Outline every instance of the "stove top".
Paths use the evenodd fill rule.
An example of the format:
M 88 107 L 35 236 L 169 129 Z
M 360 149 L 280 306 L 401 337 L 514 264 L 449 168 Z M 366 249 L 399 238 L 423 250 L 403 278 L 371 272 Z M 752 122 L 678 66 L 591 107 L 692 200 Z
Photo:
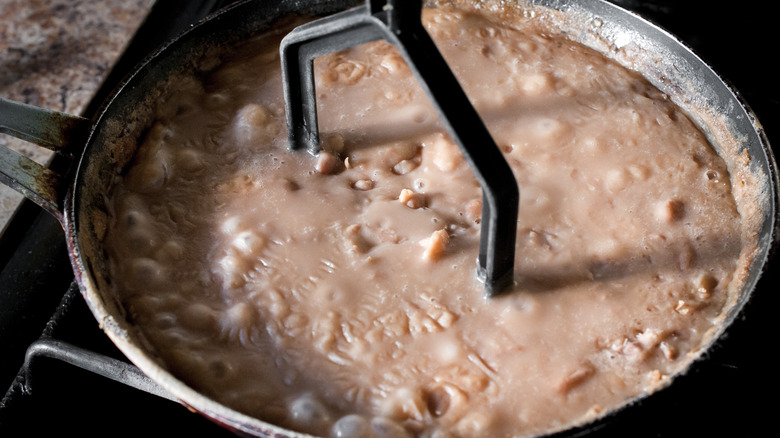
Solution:
M 23 390 L 25 351 L 39 339 L 57 339 L 118 360 L 125 360 L 99 328 L 75 286 L 60 224 L 27 201 L 0 239 L 0 388 L 9 388 L 0 402 L 0 436 L 59 434 L 76 431 L 80 436 L 128 436 L 196 433 L 216 437 L 234 435 L 172 401 L 136 389 L 54 359 L 38 358 L 27 371 L 33 388 L 29 394 Z M 672 387 L 625 411 L 586 434 L 590 437 L 634 437 L 661 438 L 691 436 L 765 436 L 772 425 L 775 402 L 766 402 L 776 391 L 773 366 L 765 356 L 774 342 L 767 335 L 775 332 L 769 312 L 779 308 L 775 285 L 778 260 L 773 260 L 741 318 L 718 345 L 690 373 L 676 380 Z M 771 143 L 780 145 L 780 92 L 768 50 L 778 41 L 770 22 L 772 17 L 757 0 L 742 2 L 739 7 L 718 8 L 710 2 L 667 0 L 612 0 L 617 4 L 638 13 L 674 34 L 695 51 L 740 92 L 762 122 Z M 205 14 L 232 2 L 228 1 L 197 1 L 171 0 L 156 3 L 149 17 L 84 115 L 92 113 L 116 82 L 150 50 Z

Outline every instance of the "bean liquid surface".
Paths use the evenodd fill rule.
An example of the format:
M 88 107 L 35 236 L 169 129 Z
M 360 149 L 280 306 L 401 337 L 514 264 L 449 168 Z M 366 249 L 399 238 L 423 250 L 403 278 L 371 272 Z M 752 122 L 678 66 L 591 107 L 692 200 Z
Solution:
M 598 53 L 547 31 L 536 19 L 503 13 L 444 7 L 424 10 L 424 22 L 515 172 L 521 192 L 514 288 L 504 295 L 486 301 L 475 275 L 480 229 L 481 193 L 478 183 L 399 53 L 383 41 L 318 58 L 315 65 L 323 153 L 288 152 L 278 50 L 281 32 L 251 40 L 211 72 L 179 83 L 111 196 L 111 224 L 105 241 L 117 294 L 167 368 L 192 387 L 237 410 L 287 428 L 328 437 L 516 437 L 558 430 L 598 416 L 662 385 L 695 357 L 724 312 L 743 246 L 740 221 L 726 165 L 688 117 L 649 82 Z

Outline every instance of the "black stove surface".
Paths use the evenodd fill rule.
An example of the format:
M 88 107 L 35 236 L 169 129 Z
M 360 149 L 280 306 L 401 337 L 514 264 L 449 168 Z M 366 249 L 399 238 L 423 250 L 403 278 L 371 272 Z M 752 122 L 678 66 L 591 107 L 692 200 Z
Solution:
M 30 395 L 22 391 L 24 353 L 29 345 L 41 337 L 61 340 L 118 359 L 124 358 L 98 327 L 74 284 L 65 246 L 65 237 L 58 223 L 34 206 L 26 202 L 0 239 L 0 388 L 9 388 L 0 402 L 0 437 L 58 435 L 70 432 L 85 436 L 162 436 L 191 434 L 217 437 L 234 435 L 176 403 L 115 382 L 53 359 L 40 359 L 29 369 L 34 383 Z M 774 346 L 773 312 L 779 308 L 776 287 L 777 260 L 772 261 L 742 317 L 729 331 L 727 337 L 708 353 L 708 357 L 667 389 L 588 431 L 587 437 L 604 438 L 618 437 L 663 438 L 698 436 L 763 437 L 774 433 L 773 416 L 779 403 L 773 398 L 778 388 L 773 372 L 775 368 L 767 356 Z M 780 94 L 772 55 L 780 39 L 775 35 L 771 16 L 760 1 L 752 0 L 723 7 L 710 2 L 691 0 L 612 0 L 667 29 L 693 49 L 740 92 L 762 122 L 770 142 L 780 146 Z M 201 16 L 230 2 L 170 0 L 156 4 L 149 18 L 86 114 L 94 110 L 114 82 L 157 44 Z

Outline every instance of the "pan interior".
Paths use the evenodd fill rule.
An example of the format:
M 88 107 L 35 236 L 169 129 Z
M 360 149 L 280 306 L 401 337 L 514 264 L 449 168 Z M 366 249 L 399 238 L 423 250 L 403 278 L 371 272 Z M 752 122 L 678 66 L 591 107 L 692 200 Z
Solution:
M 197 27 L 155 56 L 131 78 L 105 109 L 80 166 L 72 215 L 78 253 L 78 262 L 84 271 L 84 293 L 96 317 L 119 347 L 147 373 L 165 382 L 166 387 L 199 410 L 213 410 L 221 408 L 169 375 L 158 363 L 153 348 L 126 319 L 124 307 L 111 293 L 111 279 L 107 274 L 102 242 L 109 225 L 110 207 L 105 204 L 113 184 L 135 154 L 139 138 L 145 135 L 156 116 L 158 102 L 175 91 L 182 78 L 211 70 L 225 54 L 225 48 L 267 28 L 276 16 L 283 16 L 299 10 L 301 2 L 281 2 L 281 6 L 258 2 L 245 2 Z M 711 336 L 713 341 L 736 316 L 749 297 L 774 238 L 774 192 L 775 182 L 773 163 L 762 133 L 735 94 L 693 55 L 668 35 L 647 23 L 604 2 L 551 1 L 517 5 L 529 14 L 550 17 L 570 37 L 600 51 L 623 65 L 640 72 L 662 91 L 666 93 L 697 123 L 729 165 L 735 195 L 742 217 L 746 220 L 745 240 L 758 233 L 759 238 L 754 248 L 745 251 L 742 258 L 751 265 L 733 293 L 729 312 L 723 315 L 724 322 Z M 240 420 L 241 427 L 255 430 L 266 426 L 227 409 L 220 412 Z M 347 2 L 318 3 L 318 13 L 345 8 Z M 562 14 L 548 14 L 542 10 L 543 5 L 562 10 Z

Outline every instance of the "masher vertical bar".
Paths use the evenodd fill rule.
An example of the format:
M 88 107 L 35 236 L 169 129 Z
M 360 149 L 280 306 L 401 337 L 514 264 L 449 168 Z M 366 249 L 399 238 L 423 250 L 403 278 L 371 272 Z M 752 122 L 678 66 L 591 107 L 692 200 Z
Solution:
M 337 14 L 296 28 L 283 39 L 281 48 L 282 68 L 287 116 L 289 145 L 293 149 L 307 148 L 313 155 L 320 151 L 313 64 L 316 57 L 383 38 L 397 47 L 438 111 L 445 126 L 458 145 L 481 185 L 483 192 L 482 221 L 477 276 L 485 285 L 485 295 L 491 297 L 504 291 L 513 281 L 519 190 L 513 173 L 483 122 L 422 24 L 420 17 L 422 6 L 422 0 L 366 0 L 365 6 Z
M 422 7 L 422 0 L 413 0 L 417 14 L 408 0 L 402 0 L 408 8 L 398 9 L 399 1 L 389 0 L 388 13 L 390 17 L 388 27 L 396 45 L 437 109 L 445 126 L 459 146 L 481 186 L 483 191 L 483 199 L 480 250 L 478 260 L 478 275 L 485 284 L 485 295 L 493 296 L 506 289 L 513 281 L 517 220 L 519 204 L 519 190 L 513 173 L 495 142 L 454 75 L 422 24 L 419 13 Z
M 350 10 L 298 27 L 284 38 L 280 49 L 289 145 L 294 150 L 305 148 L 312 154 L 316 155 L 320 150 L 314 70 L 314 58 L 383 38 L 383 34 L 371 20 L 366 20 L 369 16 L 364 8 Z

